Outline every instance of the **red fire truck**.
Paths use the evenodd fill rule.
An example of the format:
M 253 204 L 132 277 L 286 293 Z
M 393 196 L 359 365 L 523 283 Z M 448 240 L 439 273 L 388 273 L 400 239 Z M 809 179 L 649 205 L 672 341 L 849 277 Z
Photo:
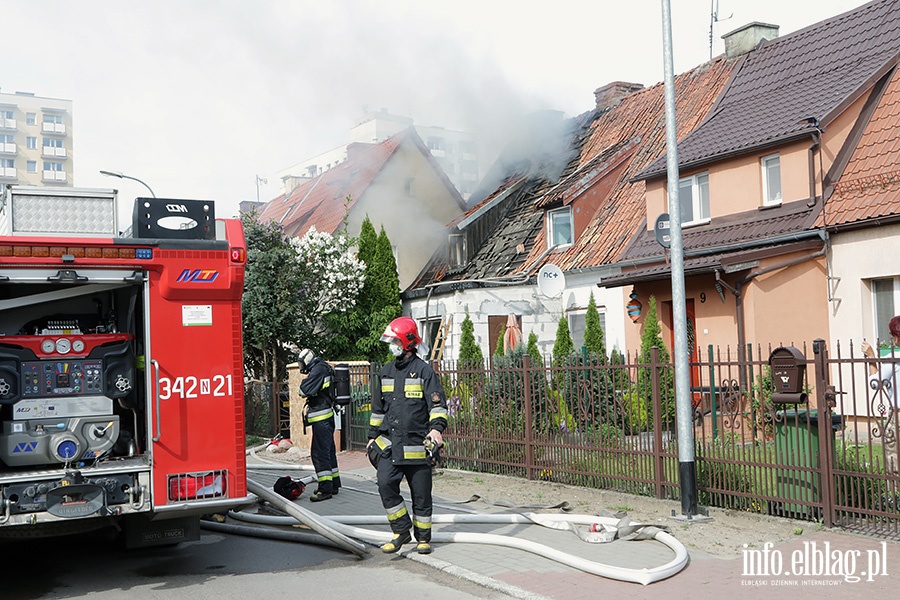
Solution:
M 0 199 L 3 220 L 0 224 L 0 537 L 55 535 L 109 526 L 120 527 L 129 546 L 165 544 L 199 538 L 200 515 L 220 512 L 248 502 L 244 436 L 241 301 L 246 253 L 240 220 L 216 218 L 212 201 L 136 198 L 132 226 L 124 236 L 118 231 L 115 190 L 7 186 Z

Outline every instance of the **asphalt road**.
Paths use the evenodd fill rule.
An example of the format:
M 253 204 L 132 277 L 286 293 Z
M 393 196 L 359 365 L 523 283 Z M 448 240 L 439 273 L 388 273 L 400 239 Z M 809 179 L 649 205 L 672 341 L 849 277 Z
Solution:
M 438 599 L 443 600 L 500 599 L 508 596 L 399 556 L 383 555 L 376 547 L 368 558 L 360 559 L 345 552 L 320 546 L 213 532 L 204 530 L 199 541 L 183 543 L 178 546 L 125 550 L 98 533 L 40 540 L 0 540 L 3 580 L 0 584 L 0 597 L 4 600 L 28 600 L 90 597 L 97 600 L 206 599 L 297 600 L 341 600 L 347 598 L 366 600 Z

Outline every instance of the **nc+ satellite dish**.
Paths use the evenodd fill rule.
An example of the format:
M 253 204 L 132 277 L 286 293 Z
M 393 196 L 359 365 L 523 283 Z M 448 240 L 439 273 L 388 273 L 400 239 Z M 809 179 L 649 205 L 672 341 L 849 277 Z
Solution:
M 551 264 L 546 264 L 538 271 L 537 278 L 537 287 L 541 294 L 548 297 L 557 297 L 561 296 L 565 288 L 565 277 L 563 272 L 558 266 Z

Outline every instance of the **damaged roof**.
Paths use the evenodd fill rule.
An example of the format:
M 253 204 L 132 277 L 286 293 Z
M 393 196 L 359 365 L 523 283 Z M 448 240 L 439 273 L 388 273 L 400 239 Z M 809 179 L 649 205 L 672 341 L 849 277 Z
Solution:
M 665 152 L 664 85 L 660 83 L 650 88 L 634 91 L 606 110 L 593 110 L 566 121 L 564 144 L 558 145 L 552 155 L 544 154 L 526 159 L 512 160 L 502 154 L 494 171 L 503 174 L 493 179 L 492 191 L 455 224 L 465 224 L 465 229 L 483 228 L 469 252 L 468 264 L 456 270 L 449 269 L 449 247 L 440 248 L 411 289 L 439 282 L 505 277 L 524 282 L 550 261 L 565 271 L 599 266 L 617 261 L 638 227 L 646 221 L 643 181 L 631 181 L 632 177 Z M 719 57 L 676 77 L 674 82 L 678 119 L 678 133 L 681 138 L 702 121 L 731 74 L 735 62 Z M 617 178 L 572 247 L 548 254 L 544 213 L 547 209 L 570 204 L 613 171 Z
M 610 264 L 619 260 L 628 243 L 646 218 L 645 185 L 643 181 L 633 181 L 633 177 L 655 159 L 665 155 L 665 122 L 664 85 L 660 83 L 625 97 L 615 108 L 601 115 L 592 125 L 590 138 L 581 150 L 580 162 L 585 163 L 601 151 L 625 140 L 636 140 L 634 156 L 606 200 L 602 203 L 587 227 L 571 247 L 553 256 L 553 262 L 565 272 Z M 675 77 L 673 82 L 677 118 L 677 137 L 681 139 L 701 123 L 730 77 L 737 61 L 729 61 L 722 56 Z M 538 244 L 546 244 L 542 231 Z
M 815 129 L 816 121 L 823 130 L 851 104 L 865 93 L 897 63 L 900 44 L 900 0 L 876 0 L 858 8 L 773 40 L 765 40 L 742 61 L 732 83 L 726 90 L 705 122 L 678 144 L 679 167 L 688 170 L 728 156 L 737 155 L 810 135 Z M 666 171 L 665 157 L 660 157 L 638 176 L 644 178 L 664 176 Z
M 448 244 L 439 248 L 411 288 L 419 287 L 446 279 L 463 280 L 477 280 L 514 275 L 521 268 L 543 224 L 543 211 L 536 208 L 542 196 L 555 184 L 577 167 L 578 151 L 588 135 L 587 126 L 596 114 L 592 111 L 564 121 L 556 111 L 533 116 L 501 155 L 473 196 L 484 195 L 488 189 L 487 196 L 450 225 L 450 233 L 463 233 L 472 248 L 466 264 L 456 269 L 450 269 Z

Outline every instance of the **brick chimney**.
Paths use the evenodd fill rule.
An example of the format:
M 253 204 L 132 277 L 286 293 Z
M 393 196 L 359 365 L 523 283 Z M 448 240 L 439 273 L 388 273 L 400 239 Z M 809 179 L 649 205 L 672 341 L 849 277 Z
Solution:
M 731 59 L 736 58 L 755 49 L 762 40 L 771 40 L 779 37 L 779 26 L 775 25 L 758 22 L 752 22 L 744 26 L 721 36 L 724 41 L 726 58 Z
M 597 110 L 601 112 L 616 105 L 626 96 L 636 91 L 643 89 L 643 85 L 638 83 L 632 83 L 620 81 L 615 81 L 599 88 L 594 91 L 596 106 Z

